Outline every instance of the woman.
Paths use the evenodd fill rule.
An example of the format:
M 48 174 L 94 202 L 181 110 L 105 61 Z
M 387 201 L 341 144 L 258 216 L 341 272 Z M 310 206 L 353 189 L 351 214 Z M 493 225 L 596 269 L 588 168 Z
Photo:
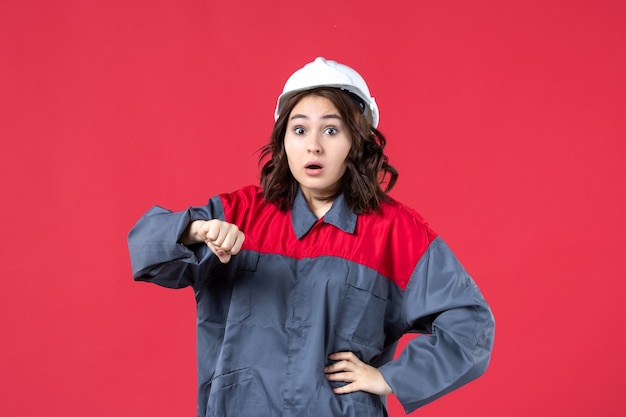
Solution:
M 343 64 L 318 58 L 289 77 L 276 109 L 276 123 L 269 143 L 262 151 L 261 187 L 250 186 L 211 198 L 207 205 L 176 213 L 156 207 L 142 217 L 128 235 L 134 278 L 173 288 L 193 286 L 197 303 L 198 374 L 199 380 L 198 416 L 386 416 L 384 396 L 394 393 L 408 413 L 483 374 L 489 361 L 494 331 L 493 316 L 477 287 L 442 240 L 417 213 L 386 195 L 398 176 L 384 155 L 385 137 L 377 130 L 378 108 L 360 74 Z M 392 359 L 398 339 L 408 332 L 424 334 L 410 341 L 396 360 Z

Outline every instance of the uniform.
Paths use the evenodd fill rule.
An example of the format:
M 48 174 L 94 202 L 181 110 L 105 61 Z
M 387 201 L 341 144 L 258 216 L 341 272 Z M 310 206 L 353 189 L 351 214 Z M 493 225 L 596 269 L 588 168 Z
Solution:
M 134 278 L 172 288 L 193 287 L 197 305 L 198 416 L 293 416 L 324 416 L 375 417 L 387 415 L 384 398 L 364 392 L 336 395 L 331 389 L 341 383 L 327 381 L 323 373 L 330 353 L 350 350 L 363 361 L 378 368 L 408 413 L 483 374 L 489 361 L 494 335 L 494 320 L 490 309 L 474 282 L 443 241 L 416 212 L 393 200 L 383 203 L 379 211 L 356 215 L 350 210 L 340 194 L 322 220 L 315 217 L 300 191 L 290 211 L 280 211 L 276 206 L 265 202 L 260 188 L 251 186 L 213 197 L 206 205 L 175 213 L 156 206 L 145 214 L 129 233 L 129 246 Z M 204 244 L 185 246 L 177 242 L 191 220 L 220 219 L 237 225 L 246 236 L 242 251 L 223 265 Z M 392 360 L 399 337 L 408 332 L 423 334 L 411 340 L 396 360 Z

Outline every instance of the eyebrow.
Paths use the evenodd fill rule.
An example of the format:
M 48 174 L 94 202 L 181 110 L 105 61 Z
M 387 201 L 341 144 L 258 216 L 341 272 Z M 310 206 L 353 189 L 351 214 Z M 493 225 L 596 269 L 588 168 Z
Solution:
M 336 119 L 341 121 L 343 120 L 340 115 L 334 113 L 332 114 L 325 115 L 321 117 L 322 120 L 331 119 Z M 300 119 L 309 119 L 309 117 L 303 114 L 295 114 L 291 116 L 289 120 Z

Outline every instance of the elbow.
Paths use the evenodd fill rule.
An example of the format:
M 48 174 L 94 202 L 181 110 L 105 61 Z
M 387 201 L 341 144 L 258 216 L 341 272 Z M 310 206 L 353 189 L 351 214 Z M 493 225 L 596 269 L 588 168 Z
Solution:
M 491 311 L 487 309 L 486 313 L 475 328 L 476 336 L 476 343 L 475 348 L 472 353 L 473 361 L 472 359 L 473 365 L 470 372 L 473 380 L 485 373 L 489 365 L 493 349 L 495 337 L 495 319 Z

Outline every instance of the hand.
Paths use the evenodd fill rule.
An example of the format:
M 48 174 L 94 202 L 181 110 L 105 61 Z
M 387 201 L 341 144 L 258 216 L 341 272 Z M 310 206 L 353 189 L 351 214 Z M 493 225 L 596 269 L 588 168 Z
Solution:
M 185 239 L 181 239 L 182 244 L 199 243 L 204 242 L 222 263 L 228 263 L 232 255 L 236 255 L 240 251 L 246 236 L 239 229 L 236 225 L 220 220 L 214 219 L 212 220 L 201 220 L 193 221 L 189 226 L 185 235 Z
M 332 381 L 348 382 L 347 385 L 333 389 L 335 394 L 343 394 L 358 391 L 363 391 L 378 395 L 387 395 L 393 393 L 393 391 L 384 378 L 381 372 L 376 368 L 363 362 L 352 352 L 337 352 L 328 356 L 330 360 L 338 361 L 324 368 L 327 380 Z

